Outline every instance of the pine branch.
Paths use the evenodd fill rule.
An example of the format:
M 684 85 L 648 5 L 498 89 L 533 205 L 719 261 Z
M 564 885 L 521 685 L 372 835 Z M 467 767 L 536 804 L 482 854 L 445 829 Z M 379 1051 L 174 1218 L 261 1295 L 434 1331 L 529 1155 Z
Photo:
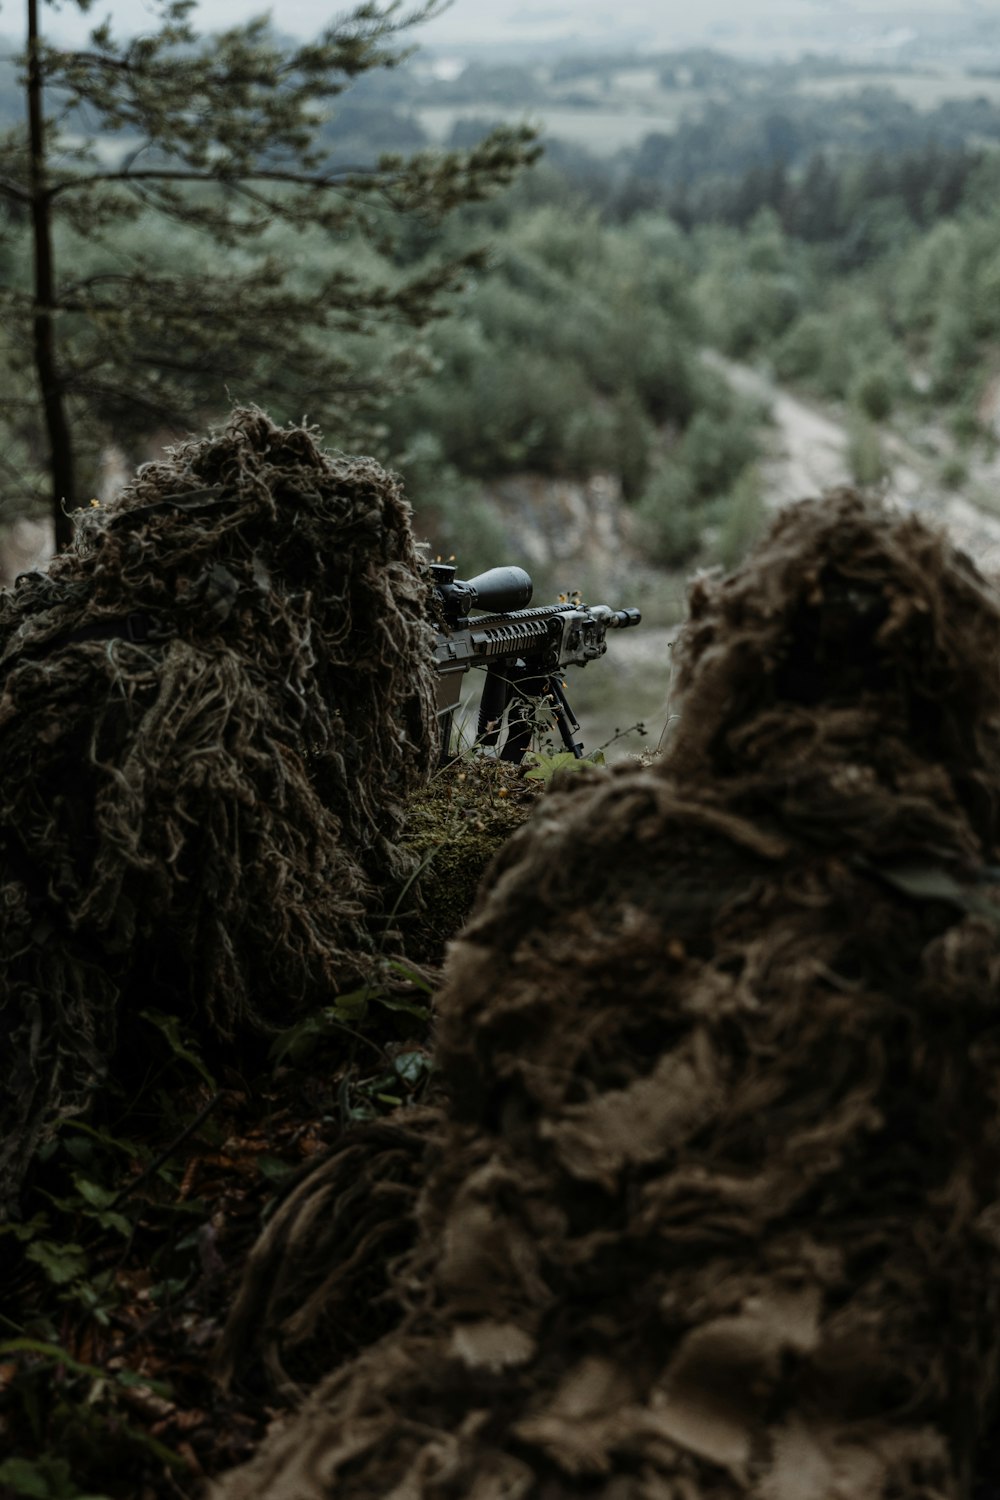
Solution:
M 27 206 L 32 202 L 31 194 L 13 182 L 7 179 L 0 178 L 0 196 L 10 201 L 17 202 Z
M 215 184 L 226 187 L 239 185 L 245 182 L 268 181 L 317 190 L 339 190 L 356 185 L 359 179 L 375 180 L 379 168 L 353 167 L 343 169 L 336 175 L 319 176 L 306 172 L 299 173 L 273 169 L 241 170 L 230 179 L 222 172 L 209 170 L 195 171 L 188 169 L 146 168 L 139 171 L 109 171 L 68 178 L 47 188 L 44 195 L 50 202 L 68 191 L 103 183 L 174 182 L 185 184 Z

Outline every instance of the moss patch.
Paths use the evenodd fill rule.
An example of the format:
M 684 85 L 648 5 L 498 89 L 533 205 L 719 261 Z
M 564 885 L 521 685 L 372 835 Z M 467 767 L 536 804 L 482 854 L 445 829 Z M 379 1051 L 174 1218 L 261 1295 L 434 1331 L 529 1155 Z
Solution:
M 526 778 L 522 767 L 470 753 L 440 770 L 428 784 L 412 794 L 407 804 L 405 843 L 421 861 L 415 885 L 421 905 L 420 913 L 406 922 L 406 951 L 420 961 L 438 961 L 447 942 L 462 928 L 472 909 L 483 873 L 507 840 L 528 818 L 542 788 L 538 782 Z

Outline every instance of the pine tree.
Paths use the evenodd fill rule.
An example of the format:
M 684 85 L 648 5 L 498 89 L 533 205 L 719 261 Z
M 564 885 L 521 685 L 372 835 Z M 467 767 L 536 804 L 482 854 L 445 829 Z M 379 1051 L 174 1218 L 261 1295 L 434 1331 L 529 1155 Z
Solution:
M 416 328 L 435 315 L 476 255 L 401 257 L 398 246 L 415 219 L 432 222 L 506 184 L 534 152 L 529 130 L 498 130 L 469 152 L 383 156 L 372 166 L 351 168 L 331 158 L 323 126 L 339 95 L 369 70 L 396 66 L 407 53 L 405 32 L 441 9 L 443 0 L 369 0 L 306 44 L 279 44 L 265 17 L 208 38 L 198 38 L 190 19 L 195 0 L 160 0 L 155 32 L 120 41 L 105 22 L 75 51 L 53 46 L 42 33 L 39 0 L 26 0 L 26 45 L 22 61 L 26 124 L 0 136 L 0 201 L 7 213 L 7 237 L 24 246 L 23 265 L 5 275 L 0 255 L 0 299 L 15 384 L 7 408 L 47 468 L 58 545 L 69 539 L 82 473 L 103 442 L 157 429 L 199 427 L 225 404 L 227 389 L 293 416 L 307 415 L 342 435 L 375 410 L 386 389 L 386 375 L 358 352 L 360 337 L 390 322 Z

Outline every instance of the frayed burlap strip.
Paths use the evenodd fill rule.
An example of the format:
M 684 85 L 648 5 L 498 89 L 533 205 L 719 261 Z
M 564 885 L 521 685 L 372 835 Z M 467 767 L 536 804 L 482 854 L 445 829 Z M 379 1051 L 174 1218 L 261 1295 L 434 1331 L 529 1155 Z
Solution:
M 677 667 L 680 725 L 662 764 L 552 795 L 506 847 L 452 956 L 441 1006 L 440 1054 L 453 1113 L 417 1208 L 417 1244 L 398 1274 L 409 1304 L 402 1325 L 323 1382 L 296 1417 L 213 1493 L 228 1500 L 553 1500 L 955 1500 L 970 1494 L 976 1446 L 994 1411 L 1000 1343 L 1000 910 L 997 850 L 1000 797 L 1000 604 L 970 563 L 924 527 L 842 493 L 785 512 L 752 558 L 730 579 L 698 582 Z
M 54 560 L 47 574 L 28 574 L 0 603 L 0 975 L 5 1065 L 0 1111 L 0 1206 L 10 1204 L 40 1130 L 80 1108 L 104 1077 L 122 1019 L 149 1005 L 183 1016 L 203 1034 L 226 1038 L 267 1030 L 368 972 L 381 937 L 381 894 L 409 869 L 398 843 L 402 803 L 436 759 L 427 584 L 414 549 L 409 513 L 395 480 L 371 460 L 331 456 L 307 428 L 279 429 L 259 410 L 240 410 L 216 436 L 184 445 L 143 470 L 115 502 L 86 519 L 74 550 Z
M 399 1111 L 392 1119 L 353 1127 L 320 1163 L 308 1170 L 278 1205 L 253 1250 L 216 1359 L 216 1371 L 225 1384 L 261 1384 L 286 1401 L 294 1402 L 335 1364 L 344 1361 L 398 1321 L 407 1303 L 406 1288 L 391 1275 L 396 1259 L 413 1248 L 415 1202 L 427 1175 L 428 1163 L 443 1134 L 444 1116 L 440 1108 L 430 1106 Z

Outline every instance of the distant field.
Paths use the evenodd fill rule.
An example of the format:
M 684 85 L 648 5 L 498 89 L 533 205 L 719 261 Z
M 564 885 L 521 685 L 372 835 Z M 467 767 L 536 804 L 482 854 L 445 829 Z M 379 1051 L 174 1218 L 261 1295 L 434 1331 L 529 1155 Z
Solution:
M 797 86 L 797 91 L 803 94 L 832 97 L 870 87 L 890 89 L 917 110 L 930 111 L 946 100 L 983 97 L 995 104 L 1000 102 L 1000 78 L 969 76 L 963 69 L 942 67 L 925 76 L 887 70 L 883 73 L 866 72 L 827 78 L 805 78 Z
M 681 112 L 647 112 L 634 109 L 593 109 L 562 107 L 543 108 L 529 112 L 484 102 L 483 106 L 441 107 L 422 108 L 416 112 L 421 125 L 436 142 L 445 141 L 457 119 L 481 119 L 517 123 L 526 119 L 547 134 L 583 147 L 597 156 L 612 155 L 620 149 L 638 145 L 646 135 L 655 132 L 672 133 L 678 122 Z
M 598 156 L 610 156 L 623 149 L 635 147 L 651 132 L 673 133 L 683 116 L 697 115 L 712 98 L 726 98 L 719 89 L 663 88 L 657 70 L 639 67 L 617 70 L 610 78 L 582 77 L 554 87 L 552 102 L 528 112 L 521 107 L 490 103 L 424 107 L 416 112 L 422 126 L 436 143 L 446 140 L 456 120 L 482 119 L 518 122 L 527 118 L 546 134 L 581 147 Z M 983 98 L 1000 106 L 1000 78 L 969 76 L 962 68 L 942 66 L 921 74 L 895 70 L 846 72 L 832 77 L 804 77 L 795 87 L 801 95 L 831 99 L 867 88 L 888 89 L 920 112 L 930 112 L 946 100 Z

